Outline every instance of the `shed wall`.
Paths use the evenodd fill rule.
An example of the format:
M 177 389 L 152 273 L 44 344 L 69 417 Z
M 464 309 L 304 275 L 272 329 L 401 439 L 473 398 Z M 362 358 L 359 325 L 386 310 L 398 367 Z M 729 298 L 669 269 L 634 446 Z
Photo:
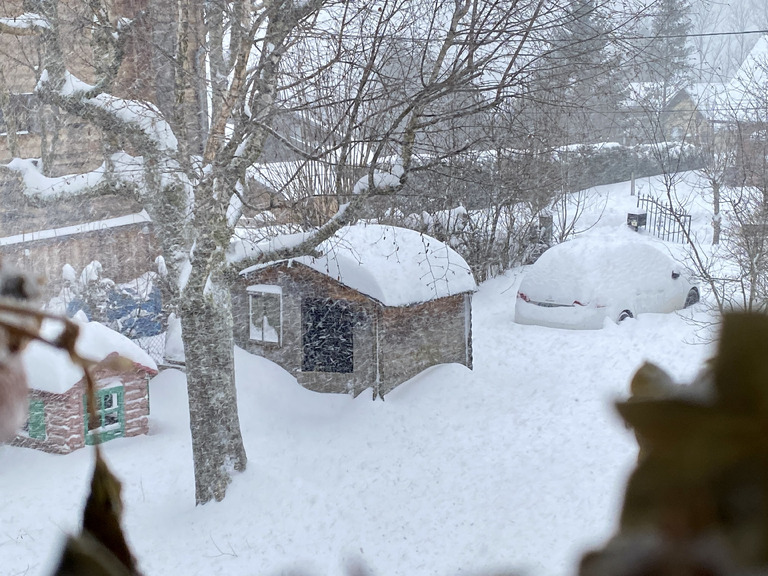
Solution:
M 20 435 L 11 443 L 17 446 L 32 448 L 52 453 L 65 454 L 84 446 L 83 411 L 80 388 L 78 384 L 64 394 L 57 394 L 36 390 L 30 390 L 30 399 L 43 401 L 45 406 L 45 426 L 46 436 L 42 440 Z
M 407 307 L 386 307 L 362 294 L 345 286 L 326 276 L 299 264 L 291 266 L 280 264 L 251 273 L 233 293 L 234 327 L 235 342 L 250 353 L 266 357 L 294 375 L 302 386 L 315 391 L 358 394 L 367 388 L 374 388 L 383 394 L 429 367 L 443 363 L 459 363 L 472 368 L 471 313 L 471 296 L 467 293 Z M 303 350 L 301 308 L 305 297 L 345 300 L 355 309 L 356 319 L 353 331 L 354 355 L 354 371 L 350 374 L 302 371 Z M 249 337 L 249 303 L 246 287 L 255 284 L 276 285 L 282 287 L 282 345 L 252 341 Z
M 0 246 L 0 254 L 5 262 L 35 274 L 42 274 L 46 276 L 45 290 L 47 297 L 56 294 L 61 286 L 61 274 L 64 264 L 71 264 L 78 272 L 92 261 L 97 259 L 102 265 L 104 276 L 118 282 L 127 282 L 154 268 L 154 261 L 159 253 L 152 234 L 150 223 L 140 223 L 53 238 Z
M 384 394 L 429 367 L 444 363 L 457 363 L 472 367 L 471 339 L 471 318 L 469 314 L 469 295 L 456 295 L 425 303 L 399 308 L 384 308 L 379 333 L 379 346 L 381 377 L 380 392 Z
M 373 320 L 376 314 L 377 305 L 365 296 L 339 283 L 300 264 L 291 266 L 283 265 L 271 267 L 251 274 L 244 281 L 241 289 L 232 294 L 235 318 L 234 327 L 235 342 L 250 353 L 262 356 L 276 363 L 295 376 L 302 386 L 315 391 L 357 394 L 374 383 L 376 374 Z M 309 298 L 327 298 L 348 302 L 355 319 L 353 330 L 353 373 L 307 372 L 302 371 L 303 350 L 302 319 L 302 300 Z M 257 342 L 249 339 L 249 303 L 246 287 L 255 284 L 269 284 L 282 286 L 282 345 Z

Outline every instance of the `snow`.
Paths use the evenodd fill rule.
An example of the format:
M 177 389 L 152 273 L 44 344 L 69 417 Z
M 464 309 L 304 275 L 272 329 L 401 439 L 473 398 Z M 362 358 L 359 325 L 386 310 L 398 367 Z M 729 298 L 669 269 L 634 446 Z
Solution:
M 165 347 L 165 359 L 171 362 L 184 362 L 185 360 L 181 329 L 181 321 L 174 313 L 170 313 L 167 322 L 167 329 Z
M 127 124 L 136 126 L 162 150 L 172 152 L 178 148 L 178 142 L 170 126 L 164 119 L 159 110 L 149 102 L 119 98 L 107 93 L 100 93 L 90 98 L 83 98 L 84 103 L 101 108 L 112 114 L 121 121 Z M 95 88 L 79 79 L 69 72 L 64 71 L 64 83 L 60 90 L 60 94 L 65 97 L 81 97 Z M 38 84 L 38 88 L 48 82 L 48 71 L 44 71 Z
M 732 78 L 727 83 L 705 83 L 691 86 L 687 90 L 696 103 L 697 109 L 716 122 L 727 123 L 736 121 L 759 122 L 765 121 L 765 97 L 768 86 L 768 36 L 761 36 L 747 55 Z
M 67 198 L 85 194 L 97 187 L 106 183 L 107 166 L 104 162 L 97 168 L 89 172 L 53 177 L 48 177 L 43 174 L 40 167 L 41 161 L 37 159 L 24 159 L 14 158 L 5 166 L 9 169 L 19 173 L 23 182 L 24 194 L 30 197 L 47 201 L 64 197 Z M 123 152 L 110 155 L 110 162 L 114 169 L 113 175 L 115 179 L 125 183 L 134 184 L 141 184 L 143 180 L 143 158 L 131 156 Z
M 673 314 L 647 314 L 594 331 L 573 331 L 515 324 L 513 309 L 521 269 L 481 284 L 473 299 L 474 371 L 458 365 L 434 366 L 374 403 L 369 392 L 358 396 L 318 394 L 301 388 L 293 377 L 265 359 L 235 350 L 240 422 L 250 460 L 247 471 L 235 477 L 224 502 L 195 507 L 186 385 L 183 373 L 168 369 L 150 382 L 150 435 L 114 440 L 103 445 L 105 456 L 124 485 L 126 533 L 145 576 L 226 574 L 234 576 L 294 573 L 346 576 L 351 565 L 367 567 L 372 573 L 392 576 L 511 573 L 533 576 L 574 575 L 581 554 L 602 544 L 616 529 L 624 485 L 638 453 L 634 437 L 619 419 L 612 404 L 628 394 L 630 377 L 644 361 L 655 362 L 679 382 L 691 381 L 712 352 L 713 327 L 705 303 Z M 61 456 L 0 445 L 0 509 L 4 510 L 0 538 L 0 565 L 5 574 L 47 575 L 65 535 L 78 529 L 92 465 L 92 448 Z M 588 206 L 576 228 L 609 237 L 621 227 L 636 199 L 629 196 L 629 182 L 590 190 Z M 691 210 L 704 243 L 711 216 L 699 202 Z M 678 184 L 678 193 L 685 196 L 697 182 L 693 176 Z M 659 185 L 658 179 L 638 180 L 638 192 Z
M 516 316 L 524 322 L 559 327 L 601 328 L 606 317 L 616 322 L 623 310 L 630 310 L 634 315 L 647 312 L 669 312 L 683 307 L 688 293 L 693 286 L 689 281 L 684 265 L 671 259 L 666 252 L 664 243 L 636 233 L 625 227 L 610 237 L 610 242 L 606 242 L 606 236 L 583 236 L 561 243 L 544 252 L 538 260 L 526 270 L 519 289 L 531 302 L 516 300 Z
M 104 164 L 94 171 L 81 174 L 75 174 L 58 177 L 45 177 L 40 170 L 39 160 L 15 158 L 6 165 L 9 169 L 19 172 L 24 184 L 24 192 L 27 196 L 50 200 L 62 197 L 69 197 L 81 194 L 104 182 L 105 168 Z
M 84 285 L 94 282 L 97 282 L 101 277 L 103 268 L 100 262 L 96 261 L 92 261 L 87 265 L 84 268 L 80 276 L 80 283 Z
M 398 176 L 402 175 L 402 167 L 399 168 L 400 175 L 396 174 L 375 170 L 373 174 L 373 188 L 385 190 L 389 188 L 395 188 L 401 184 L 400 177 Z M 357 195 L 367 191 L 370 186 L 371 178 L 367 175 L 357 181 L 353 188 L 353 194 Z
M 89 232 L 99 231 L 107 228 L 111 228 L 135 224 L 144 222 L 148 223 L 152 221 L 144 209 L 139 213 L 133 214 L 76 225 L 27 233 L 0 238 L 0 246 L 3 246 L 22 243 L 51 238 L 57 238 L 65 236 Z
M 476 285 L 469 266 L 459 254 L 443 243 L 429 236 L 412 230 L 391 226 L 369 224 L 344 227 L 316 249 L 323 255 L 298 257 L 291 260 L 312 268 L 388 306 L 404 306 L 462 293 L 475 291 Z M 245 275 L 261 266 L 244 269 L 241 274 Z M 295 239 L 290 235 L 284 242 L 289 243 Z
M 266 253 L 270 253 L 282 250 L 295 248 L 308 239 L 311 234 L 306 232 L 296 232 L 298 233 L 280 234 L 260 242 L 254 243 L 250 242 L 247 238 L 233 240 L 227 253 L 227 260 L 231 263 L 235 263 L 250 258 L 254 258 Z M 255 269 L 252 266 L 249 271 Z
M 36 13 L 26 13 L 13 17 L 4 17 L 0 18 L 0 26 L 6 26 L 10 28 L 23 29 L 30 30 L 38 28 L 43 29 L 50 29 L 50 25 L 47 19 L 41 15 Z
M 69 264 L 67 263 L 62 266 L 62 279 L 66 282 L 73 284 L 77 282 L 77 275 L 75 269 Z
M 699 341 L 696 326 L 684 315 L 649 315 L 595 332 L 575 332 L 514 324 L 511 311 L 518 277 L 513 273 L 484 283 L 474 298 L 474 372 L 457 365 L 436 366 L 390 393 L 384 402 L 371 402 L 368 392 L 355 399 L 345 395 L 322 395 L 302 389 L 291 376 L 266 360 L 236 350 L 240 418 L 250 461 L 247 471 L 236 477 L 224 502 L 195 508 L 184 375 L 170 369 L 150 382 L 152 411 L 149 436 L 115 440 L 103 445 L 109 462 L 124 484 L 127 535 L 146 576 L 166 574 L 271 574 L 295 572 L 341 576 L 351 562 L 361 562 L 378 575 L 488 573 L 505 568 L 534 576 L 561 576 L 574 573 L 578 558 L 587 549 L 598 545 L 614 531 L 625 479 L 636 458 L 635 440 L 615 414 L 611 402 L 627 395 L 629 378 L 644 360 L 655 361 L 679 380 L 689 381 L 712 349 Z M 91 454 L 88 448 L 64 457 L 0 446 L 0 505 L 3 510 L 2 564 L 9 574 L 44 575 L 65 533 L 76 530 L 91 468 Z M 691 317 L 702 320 L 701 310 Z
M 72 362 L 67 352 L 55 348 L 37 341 L 29 343 L 22 356 L 22 361 L 27 373 L 28 386 L 35 389 L 55 393 L 64 393 L 84 377 L 82 368 Z M 134 362 L 157 371 L 157 365 L 149 355 L 124 336 L 96 322 L 79 323 L 80 333 L 75 350 L 84 358 L 98 362 L 114 352 Z M 41 331 L 46 338 L 54 339 L 62 329 L 61 323 L 46 320 Z

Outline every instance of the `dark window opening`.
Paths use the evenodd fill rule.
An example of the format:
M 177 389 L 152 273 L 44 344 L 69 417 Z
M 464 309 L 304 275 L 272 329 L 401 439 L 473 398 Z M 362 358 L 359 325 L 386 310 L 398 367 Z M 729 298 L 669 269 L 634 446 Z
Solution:
M 354 319 L 347 302 L 316 298 L 306 298 L 302 304 L 302 334 L 303 354 L 302 371 L 353 373 L 353 329 Z

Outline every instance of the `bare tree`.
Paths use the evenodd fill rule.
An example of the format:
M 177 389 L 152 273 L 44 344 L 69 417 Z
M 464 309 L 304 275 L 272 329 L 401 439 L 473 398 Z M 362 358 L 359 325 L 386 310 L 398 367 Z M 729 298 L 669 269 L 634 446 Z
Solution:
M 1 29 L 8 34 L 37 34 L 41 49 L 37 93 L 42 100 L 108 133 L 115 153 L 111 159 L 123 193 L 134 194 L 150 213 L 164 253 L 183 328 L 186 357 L 197 503 L 223 499 L 233 472 L 246 468 L 246 458 L 238 421 L 233 364 L 232 315 L 226 276 L 232 268 L 225 259 L 235 224 L 244 208 L 251 206 L 249 169 L 262 158 L 270 138 L 279 141 L 305 159 L 296 165 L 297 172 L 310 161 L 324 164 L 333 176 L 335 205 L 332 216 L 319 216 L 303 242 L 288 251 L 264 253 L 242 265 L 306 253 L 345 224 L 373 197 L 402 190 L 419 154 L 437 161 L 454 153 L 433 137 L 445 121 L 491 108 L 517 94 L 516 86 L 536 52 L 538 34 L 552 8 L 547 0 L 417 1 L 268 0 L 264 2 L 183 0 L 173 7 L 159 0 L 151 3 L 149 13 L 159 16 L 155 22 L 142 12 L 126 22 L 111 2 L 71 2 L 83 16 L 80 31 L 100 47 L 86 83 L 72 75 L 61 47 L 59 8 L 66 5 L 55 0 L 30 0 L 30 16 L 21 27 L 16 14 L 6 14 Z M 276 116 L 297 111 L 316 122 L 320 134 L 310 151 L 293 145 L 276 127 Z M 420 47 L 418 65 L 406 80 L 386 71 L 395 68 L 397 41 L 411 39 Z M 125 70 L 129 63 L 152 88 L 142 95 L 126 89 L 145 84 L 125 82 Z M 126 46 L 151 51 L 140 63 L 127 57 Z M 389 172 L 382 171 L 385 159 L 396 157 Z M 475 96 L 456 100 L 456 95 L 470 92 Z M 285 203 L 285 196 L 278 194 L 275 201 Z

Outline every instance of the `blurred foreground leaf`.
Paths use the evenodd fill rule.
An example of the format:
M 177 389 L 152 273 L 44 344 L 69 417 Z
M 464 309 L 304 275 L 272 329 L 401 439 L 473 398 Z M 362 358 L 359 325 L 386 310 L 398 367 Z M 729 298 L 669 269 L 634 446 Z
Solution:
M 640 452 L 637 466 L 627 485 L 618 534 L 603 550 L 586 555 L 581 566 L 582 575 L 659 574 L 719 574 L 768 568 L 768 317 L 754 314 L 732 314 L 725 317 L 716 358 L 691 386 L 674 385 L 663 371 L 652 365 L 644 365 L 633 378 L 631 399 L 616 404 L 620 414 L 637 435 Z
M 81 534 L 76 537 L 69 537 L 67 541 L 57 568 L 52 576 L 134 576 L 138 575 L 134 559 L 127 544 L 120 524 L 122 513 L 121 484 L 109 469 L 102 457 L 100 449 L 97 445 L 95 451 L 96 459 L 91 484 L 91 489 L 85 507 Z

